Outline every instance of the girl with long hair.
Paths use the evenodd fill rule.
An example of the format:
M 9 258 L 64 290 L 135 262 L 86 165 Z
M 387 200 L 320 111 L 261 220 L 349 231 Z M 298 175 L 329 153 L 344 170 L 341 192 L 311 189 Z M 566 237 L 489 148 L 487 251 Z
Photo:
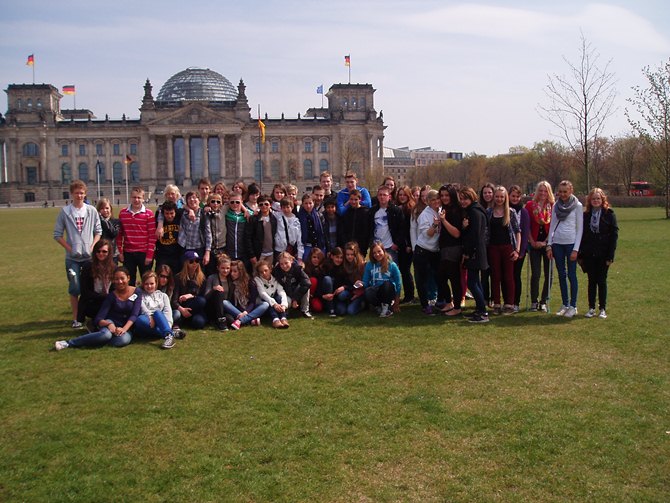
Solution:
M 94 318 L 100 309 L 105 299 L 113 288 L 113 279 L 115 267 L 112 255 L 113 245 L 106 239 L 101 239 L 93 246 L 92 261 L 84 263 L 81 269 L 80 278 L 80 286 L 81 290 L 78 302 L 77 321 L 83 324 L 87 317 Z
M 585 316 L 591 318 L 597 315 L 602 319 L 607 319 L 606 307 L 607 299 L 607 278 L 609 267 L 613 263 L 618 239 L 618 226 L 616 216 L 610 206 L 607 196 L 601 188 L 593 188 L 587 196 L 586 206 L 583 218 L 583 234 L 580 247 L 579 255 L 588 278 L 588 297 L 589 309 Z M 598 297 L 598 315 L 596 311 L 596 293 Z
M 163 339 L 161 349 L 171 349 L 174 345 L 174 336 L 172 328 L 173 320 L 170 300 L 167 294 L 158 289 L 158 275 L 152 271 L 147 271 L 142 276 L 142 297 L 141 314 L 137 319 L 135 325 L 135 334 L 150 337 L 159 337 Z
M 344 260 L 343 264 L 344 280 L 343 289 L 336 295 L 336 314 L 341 316 L 346 314 L 351 315 L 358 314 L 364 306 L 364 290 L 362 280 L 363 274 L 365 267 L 365 260 L 362 255 L 357 242 L 351 241 L 344 245 Z
M 112 247 L 110 253 L 115 265 L 118 263 L 118 251 L 116 247 L 116 239 L 121 228 L 121 224 L 119 219 L 113 217 L 113 207 L 109 199 L 105 197 L 101 197 L 98 201 L 96 208 L 99 214 L 102 230 L 101 239 L 107 239 Z
M 223 303 L 230 298 L 230 294 L 232 287 L 230 278 L 231 260 L 229 256 L 222 253 L 217 256 L 217 268 L 216 272 L 208 276 L 205 283 L 204 296 L 207 302 L 207 311 L 209 318 L 213 320 L 217 329 L 224 331 L 229 330 Z M 237 193 L 232 197 L 240 197 Z
M 285 329 L 289 327 L 289 323 L 287 319 L 287 312 L 289 307 L 287 295 L 279 281 L 273 276 L 271 267 L 266 261 L 259 261 L 256 265 L 256 275 L 254 279 L 258 294 L 258 302 L 267 302 L 269 306 L 267 311 L 272 321 L 273 328 L 280 329 Z
M 494 191 L 494 204 L 486 210 L 489 230 L 489 243 L 487 249 L 487 253 L 491 274 L 492 297 L 496 314 L 512 314 L 514 310 L 514 263 L 520 256 L 521 236 L 515 210 L 510 208 L 507 190 L 501 186 L 497 186 Z M 503 292 L 503 297 L 505 304 L 501 308 L 501 288 Z
M 428 205 L 427 197 L 429 192 L 434 189 L 429 185 L 425 185 L 419 188 L 419 196 L 413 209 L 410 218 L 410 241 L 412 249 L 415 274 L 416 276 L 416 250 L 419 234 L 419 227 L 418 223 L 419 217 Z M 437 299 L 437 283 L 435 277 L 429 277 L 425 285 L 426 299 L 429 306 L 434 306 Z M 417 294 L 420 286 L 416 280 Z
M 178 313 L 174 320 L 175 323 L 181 322 L 190 324 L 190 326 L 196 329 L 201 329 L 205 326 L 207 319 L 205 312 L 207 303 L 203 294 L 206 280 L 205 276 L 200 265 L 200 256 L 194 251 L 187 251 L 184 255 L 184 262 L 181 271 L 176 275 L 175 282 L 175 288 L 172 297 L 172 306 Z M 179 327 L 172 327 L 176 329 Z
M 528 237 L 529 248 L 528 252 L 531 270 L 530 285 L 530 293 L 531 299 L 530 311 L 536 311 L 547 312 L 547 300 L 549 293 L 549 285 L 550 261 L 546 252 L 553 206 L 555 201 L 551 186 L 548 181 L 542 181 L 537 184 L 533 199 L 526 203 L 525 208 L 529 214 L 530 224 L 530 231 Z M 539 286 L 542 271 L 544 276 L 541 294 Z
M 261 317 L 270 307 L 268 302 L 264 301 L 257 302 L 258 293 L 255 282 L 250 278 L 242 261 L 238 260 L 233 260 L 230 265 L 230 278 L 232 290 L 229 298 L 223 301 L 223 306 L 225 313 L 233 319 L 229 324 L 230 328 L 237 330 L 245 325 L 260 326 L 261 322 Z
M 375 306 L 380 306 L 379 317 L 384 318 L 392 316 L 394 312 L 399 312 L 399 299 L 402 286 L 400 273 L 399 269 L 383 246 L 381 242 L 375 241 L 370 249 L 369 260 L 365 266 L 362 282 L 365 289 L 365 297 L 368 304 Z
M 329 313 L 334 313 L 334 307 L 331 299 L 327 300 L 324 296 L 333 293 L 333 279 L 327 274 L 326 263 L 326 257 L 322 250 L 318 248 L 312 248 L 308 257 L 306 257 L 304 270 L 310 280 L 310 307 L 312 311 L 317 313 L 325 311 Z
M 401 272 L 403 288 L 403 297 L 401 304 L 410 303 L 414 301 L 414 291 L 415 293 L 414 279 L 411 271 L 411 267 L 413 258 L 413 249 L 411 244 L 410 233 L 411 216 L 416 203 L 410 187 L 406 185 L 398 187 L 396 194 L 395 203 L 401 210 L 403 214 L 403 223 L 402 228 L 404 241 L 406 245 L 399 248 L 398 253 L 398 266 Z
M 573 185 L 569 180 L 563 180 L 558 187 L 558 198 L 553 206 L 547 248 L 547 254 L 550 260 L 554 257 L 558 274 L 562 301 L 562 305 L 556 315 L 571 318 L 577 313 L 578 282 L 576 272 L 577 260 L 583 232 L 583 214 L 582 205 L 578 198 L 573 194 Z M 568 281 L 571 285 L 568 291 Z
M 435 278 L 438 272 L 440 257 L 439 240 L 441 225 L 440 213 L 441 203 L 438 192 L 431 189 L 426 196 L 428 204 L 419 216 L 417 224 L 418 230 L 417 239 L 414 251 L 414 269 L 416 277 L 417 289 L 422 310 L 426 315 L 435 315 L 434 306 L 429 304 L 428 291 L 430 278 Z
M 462 272 L 461 264 L 462 252 L 461 230 L 463 217 L 463 212 L 458 202 L 458 186 L 451 184 L 444 184 L 439 190 L 441 209 L 439 214 L 441 229 L 439 235 L 440 262 L 438 272 L 438 297 L 445 302 L 444 307 L 440 310 L 448 316 L 457 316 L 461 314 L 461 304 L 463 299 Z
M 519 258 L 514 262 L 514 312 L 517 313 L 520 309 L 520 303 L 522 292 L 522 270 L 528 247 L 528 242 L 530 231 L 530 218 L 527 210 L 522 203 L 522 193 L 519 185 L 513 185 L 509 187 L 509 200 L 510 208 L 516 212 L 516 217 L 520 232 Z
M 330 282 L 331 288 L 331 292 L 322 294 L 322 298 L 328 307 L 329 316 L 333 317 L 337 316 L 337 299 L 339 295 L 346 291 L 346 287 L 347 281 L 344 269 L 344 253 L 341 247 L 334 247 L 329 253 L 324 265 L 325 276 Z

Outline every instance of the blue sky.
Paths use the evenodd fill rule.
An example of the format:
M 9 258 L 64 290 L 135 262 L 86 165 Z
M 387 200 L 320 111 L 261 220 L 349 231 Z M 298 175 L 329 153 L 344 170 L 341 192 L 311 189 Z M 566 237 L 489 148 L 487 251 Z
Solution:
M 387 146 L 433 147 L 437 149 L 495 155 L 517 145 L 531 146 L 536 141 L 556 138 L 557 131 L 536 113 L 550 74 L 568 72 L 563 57 L 577 62 L 580 30 L 599 53 L 601 67 L 611 60 L 610 68 L 616 75 L 618 112 L 607 122 L 606 135 L 621 135 L 630 130 L 623 114 L 632 86 L 645 84 L 641 70 L 646 65 L 654 67 L 670 59 L 670 7 L 662 0 L 579 2 L 518 1 L 480 2 L 387 0 L 318 2 L 303 0 L 271 1 L 127 1 L 70 0 L 66 2 L 26 0 L 5 3 L 0 16 L 0 60 L 3 89 L 10 83 L 31 83 L 33 73 L 25 64 L 28 54 L 35 54 L 36 83 L 76 84 L 78 108 L 89 108 L 99 117 L 137 117 L 146 77 L 154 84 L 154 97 L 168 77 L 190 66 L 209 68 L 226 76 L 235 86 L 243 77 L 253 114 L 259 106 L 272 117 L 294 117 L 322 101 L 315 88 L 348 81 L 343 55 L 351 54 L 352 82 L 372 84 L 376 89 L 375 108 L 384 112 Z M 72 107 L 72 97 L 64 97 L 62 107 Z M 6 111 L 6 98 L 0 108 Z

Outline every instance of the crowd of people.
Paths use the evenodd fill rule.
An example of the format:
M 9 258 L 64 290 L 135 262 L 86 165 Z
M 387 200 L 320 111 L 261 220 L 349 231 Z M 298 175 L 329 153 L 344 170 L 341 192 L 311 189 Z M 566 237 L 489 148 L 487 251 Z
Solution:
M 53 238 L 66 249 L 65 264 L 74 329 L 89 329 L 87 334 L 54 343 L 56 349 L 109 345 L 123 347 L 139 336 L 161 339 L 164 350 L 186 335 L 184 327 L 200 329 L 210 323 L 219 330 L 238 330 L 245 326 L 260 326 L 263 319 L 277 329 L 287 329 L 293 315 L 311 319 L 316 312 L 332 317 L 358 314 L 362 309 L 375 309 L 381 318 L 392 317 L 403 304 L 419 303 L 425 316 L 463 317 L 467 295 L 474 299 L 475 308 L 466 318 L 472 323 L 487 323 L 491 313 L 505 315 L 519 312 L 523 287 L 522 268 L 527 255 L 530 263 L 528 310 L 547 313 L 554 261 L 561 291 L 561 306 L 556 315 L 572 318 L 577 314 L 578 263 L 588 276 L 588 310 L 585 316 L 607 318 L 607 272 L 615 256 L 619 226 L 604 191 L 596 187 L 588 193 L 584 209 L 568 180 L 559 183 L 556 198 L 549 183 L 542 180 L 524 205 L 521 187 L 485 184 L 480 190 L 448 183 L 439 188 L 399 186 L 388 175 L 373 196 L 359 184 L 355 172 L 346 172 L 344 188 L 334 193 L 331 174 L 323 172 L 319 184 L 299 198 L 296 186 L 275 184 L 266 196 L 255 183 L 236 182 L 231 188 L 203 179 L 182 197 L 178 187 L 168 184 L 156 213 L 146 207 L 143 188 L 132 188 L 130 204 L 115 219 L 111 202 L 103 196 L 94 207 L 85 203 L 87 186 L 79 179 L 70 185 L 71 202 L 58 215 Z

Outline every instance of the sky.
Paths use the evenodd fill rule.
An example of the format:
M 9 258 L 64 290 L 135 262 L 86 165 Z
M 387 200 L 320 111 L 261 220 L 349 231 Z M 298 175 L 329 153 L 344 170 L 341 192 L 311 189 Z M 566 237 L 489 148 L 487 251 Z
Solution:
M 303 0 L 203 0 L 177 1 L 23 0 L 3 2 L 0 19 L 0 83 L 5 90 L 10 83 L 32 83 L 32 69 L 24 64 L 31 53 L 35 58 L 35 83 L 76 86 L 76 107 L 91 109 L 98 118 L 138 117 L 145 79 L 152 81 L 154 98 L 170 76 L 189 67 L 209 68 L 228 78 L 235 86 L 243 78 L 253 117 L 260 105 L 262 115 L 296 117 L 308 108 L 322 106 L 316 87 L 349 82 L 344 56 L 351 55 L 351 83 L 371 83 L 376 90 L 374 108 L 384 113 L 386 147 L 430 147 L 437 150 L 494 155 L 545 140 L 561 141 L 560 132 L 537 112 L 540 105 L 548 103 L 544 91 L 551 75 L 566 75 L 569 62 L 578 63 L 581 33 L 599 55 L 597 66 L 611 70 L 617 83 L 616 111 L 606 124 L 605 136 L 621 136 L 631 131 L 624 114 L 634 86 L 646 87 L 642 68 L 655 68 L 670 59 L 670 5 L 663 0 L 575 1 L 514 0 L 469 2 L 445 0 L 334 0 L 330 2 Z M 64 96 L 61 108 L 73 108 L 73 96 Z M 6 95 L 0 102 L 2 113 L 7 110 Z

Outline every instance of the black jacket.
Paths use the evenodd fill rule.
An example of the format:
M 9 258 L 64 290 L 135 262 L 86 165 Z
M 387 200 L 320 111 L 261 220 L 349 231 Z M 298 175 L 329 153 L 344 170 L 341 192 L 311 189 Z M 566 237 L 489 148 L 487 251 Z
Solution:
M 466 267 L 469 269 L 485 270 L 489 268 L 486 251 L 487 239 L 487 219 L 485 211 L 480 204 L 476 202 L 472 202 L 466 210 L 466 217 L 468 220 L 468 226 L 463 229 L 462 237 L 464 250 L 463 254 L 468 257 L 465 262 Z
M 311 282 L 310 279 L 301 267 L 295 261 L 289 270 L 290 271 L 285 271 L 277 264 L 274 269 L 272 274 L 284 289 L 288 297 L 298 301 L 308 292 L 311 286 Z
M 580 257 L 594 257 L 603 258 L 606 260 L 613 261 L 617 245 L 618 237 L 618 226 L 616 217 L 614 213 L 611 209 L 601 211 L 599 226 L 599 233 L 593 233 L 590 226 L 592 211 L 585 212 L 583 216 L 583 233 L 579 251 Z
M 393 243 L 397 245 L 401 249 L 407 246 L 404 230 L 404 215 L 401 209 L 397 206 L 389 204 L 386 210 L 389 229 Z M 375 214 L 380 208 L 379 204 L 375 204 L 369 211 L 369 232 L 370 240 L 374 240 L 375 220 Z
M 245 232 L 246 248 L 249 252 L 251 257 L 260 258 L 262 250 L 262 246 L 264 238 L 264 228 L 260 213 L 258 213 L 253 215 L 246 226 Z M 274 251 L 274 239 L 277 229 L 277 220 L 274 214 L 271 212 L 269 216 L 272 232 L 272 248 Z

